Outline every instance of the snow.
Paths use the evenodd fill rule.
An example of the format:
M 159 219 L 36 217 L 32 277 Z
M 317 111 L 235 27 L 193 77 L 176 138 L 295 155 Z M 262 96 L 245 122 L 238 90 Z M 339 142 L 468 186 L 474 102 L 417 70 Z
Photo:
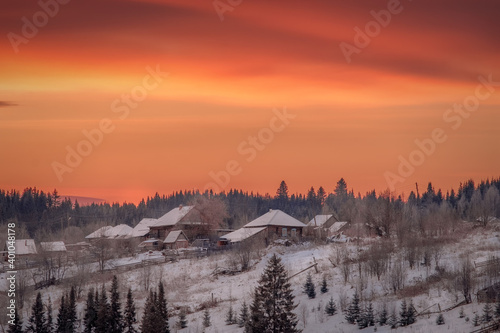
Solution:
M 142 237 L 146 235 L 150 232 L 150 226 L 151 226 L 158 222 L 158 220 L 157 219 L 149 218 L 143 218 L 130 232 L 128 235 L 131 238 Z
M 124 224 L 123 224 L 118 225 L 113 227 L 111 226 L 104 226 L 102 227 L 90 234 L 85 237 L 86 239 L 105 238 L 126 238 L 133 229 L 129 226 Z
M 257 234 L 261 232 L 266 229 L 266 227 L 246 228 L 244 227 L 232 232 L 225 235 L 220 238 L 225 239 L 226 239 L 232 243 L 235 243 L 240 242 Z
M 37 251 L 35 243 L 33 239 L 19 239 L 15 240 L 15 252 L 18 256 L 19 255 L 37 254 Z M 7 240 L 6 243 L 6 248 L 8 248 L 9 244 Z
M 41 242 L 40 245 L 43 251 L 52 252 L 66 252 L 67 250 L 65 245 L 63 241 L 56 241 L 54 242 Z
M 180 206 L 182 207 L 175 208 L 170 211 L 158 219 L 154 226 L 155 227 L 174 226 L 194 208 L 194 206 Z
M 163 243 L 168 244 L 175 243 L 181 234 L 185 236 L 184 237 L 187 241 L 187 237 L 184 234 L 182 230 L 175 230 L 177 231 L 173 231 L 169 232 L 169 233 L 163 242 Z
M 297 227 L 306 227 L 306 225 L 296 219 L 285 213 L 280 210 L 270 210 L 269 212 L 263 215 L 252 221 L 244 226 L 246 228 L 255 227 L 274 226 Z
M 346 225 L 349 223 L 347 222 L 334 222 L 330 228 L 328 228 L 329 233 L 332 234 L 337 232 Z
M 113 228 L 110 226 L 103 226 L 85 237 L 87 239 L 92 239 L 99 238 L 108 237 L 108 231 Z
M 306 225 L 308 226 L 315 227 L 319 227 L 321 226 L 329 220 L 333 215 L 329 214 L 331 215 L 317 215 Z

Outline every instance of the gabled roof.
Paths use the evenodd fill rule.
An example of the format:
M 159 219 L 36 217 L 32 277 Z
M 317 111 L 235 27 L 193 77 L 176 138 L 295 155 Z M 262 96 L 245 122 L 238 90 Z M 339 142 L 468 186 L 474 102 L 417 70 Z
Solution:
M 177 230 L 175 231 L 171 231 L 167 236 L 163 242 L 164 244 L 168 244 L 175 243 L 178 239 L 181 234 L 184 235 L 185 240 L 187 240 L 187 238 L 183 231 L 181 230 Z
M 67 250 L 64 242 L 62 241 L 55 241 L 53 242 L 41 242 L 40 245 L 43 251 L 50 252 L 66 252 Z
M 328 228 L 329 232 L 333 233 L 337 232 L 346 225 L 349 223 L 347 222 L 334 222 L 330 228 Z
M 130 231 L 129 236 L 130 237 L 134 238 L 135 237 L 141 237 L 147 235 L 150 231 L 150 226 L 154 225 L 158 221 L 157 219 L 149 218 L 144 218 Z
M 155 227 L 174 226 L 191 211 L 194 207 L 195 206 L 182 206 L 173 209 L 158 219 L 156 224 L 155 224 L 151 227 Z
M 37 254 L 37 251 L 35 243 L 33 239 L 18 239 L 16 240 L 15 241 L 15 251 L 16 255 L 20 255 Z M 8 240 L 7 242 L 6 240 L 6 247 L 8 248 L 9 244 Z
M 269 212 L 252 221 L 244 226 L 244 228 L 255 227 L 272 226 L 295 227 L 306 227 L 306 225 L 296 219 L 285 213 L 280 210 L 270 210 Z
M 246 228 L 244 227 L 232 232 L 225 235 L 220 238 L 225 239 L 233 243 L 240 242 L 253 236 L 261 232 L 267 228 L 265 227 Z
M 108 230 L 107 235 L 108 238 L 126 238 L 133 229 L 129 226 L 125 224 L 120 224 Z
M 315 218 L 311 219 L 311 221 L 306 225 L 314 227 L 319 227 L 326 223 L 333 215 L 331 214 L 327 215 L 316 215 Z
M 108 237 L 108 230 L 112 229 L 112 227 L 110 226 L 103 226 L 85 237 L 87 239 L 101 238 Z

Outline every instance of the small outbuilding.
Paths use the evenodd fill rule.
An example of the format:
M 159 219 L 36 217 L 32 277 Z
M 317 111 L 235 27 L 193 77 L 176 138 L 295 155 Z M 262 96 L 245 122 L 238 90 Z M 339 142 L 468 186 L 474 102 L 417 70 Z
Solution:
M 66 253 L 67 249 L 64 242 L 62 241 L 55 241 L 53 242 L 40 242 L 40 246 L 43 252 L 56 253 Z
M 172 249 L 187 248 L 189 245 L 188 239 L 182 230 L 176 230 L 174 231 L 170 231 L 169 233 L 163 242 L 163 247 L 166 249 Z

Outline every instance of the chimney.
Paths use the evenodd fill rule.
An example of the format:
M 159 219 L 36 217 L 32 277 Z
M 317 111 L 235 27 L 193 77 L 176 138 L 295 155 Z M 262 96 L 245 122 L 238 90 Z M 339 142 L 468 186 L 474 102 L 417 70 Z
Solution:
M 183 206 L 181 203 L 179 206 L 179 210 L 182 210 Z
M 273 210 L 274 209 L 270 209 L 269 212 L 272 212 Z

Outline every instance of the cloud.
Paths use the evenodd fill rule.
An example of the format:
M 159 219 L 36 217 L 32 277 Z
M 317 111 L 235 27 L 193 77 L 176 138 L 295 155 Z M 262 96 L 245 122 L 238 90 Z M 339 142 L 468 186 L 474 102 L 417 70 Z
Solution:
M 6 107 L 17 106 L 18 104 L 12 102 L 6 101 L 0 101 L 0 108 L 2 107 Z

